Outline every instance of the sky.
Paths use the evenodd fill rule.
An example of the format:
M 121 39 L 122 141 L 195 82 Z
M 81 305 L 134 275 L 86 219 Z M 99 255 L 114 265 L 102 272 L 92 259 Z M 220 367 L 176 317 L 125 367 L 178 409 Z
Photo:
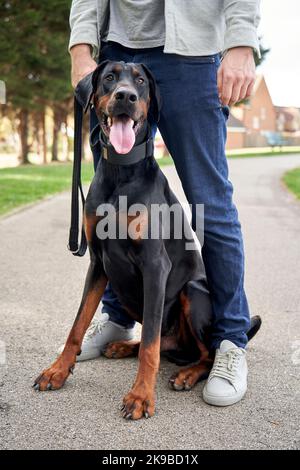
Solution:
M 300 0 L 261 0 L 261 22 L 258 30 L 259 34 L 262 38 L 263 45 L 271 48 L 264 61 L 257 71 L 265 76 L 266 82 L 272 98 L 273 104 L 279 106 L 295 106 L 300 107 Z

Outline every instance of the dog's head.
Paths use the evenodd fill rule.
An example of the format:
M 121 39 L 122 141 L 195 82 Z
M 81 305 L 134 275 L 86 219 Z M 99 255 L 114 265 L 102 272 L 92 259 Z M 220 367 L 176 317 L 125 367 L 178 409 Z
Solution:
M 147 67 L 143 64 L 139 64 L 109 61 L 103 61 L 91 75 L 78 84 L 78 88 L 83 84 L 84 90 L 76 89 L 77 93 L 81 91 L 82 103 L 86 107 L 93 97 L 95 110 L 98 117 L 101 128 L 107 139 L 119 154 L 126 154 L 131 150 L 135 143 L 137 137 L 147 120 L 148 114 L 151 113 L 152 120 L 159 121 L 159 115 L 160 101 L 158 89 L 153 76 Z

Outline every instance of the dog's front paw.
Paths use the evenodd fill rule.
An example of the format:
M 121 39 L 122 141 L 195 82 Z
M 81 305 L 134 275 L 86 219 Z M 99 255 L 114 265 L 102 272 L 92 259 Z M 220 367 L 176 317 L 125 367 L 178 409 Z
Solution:
M 63 386 L 70 373 L 73 373 L 74 365 L 68 365 L 64 364 L 57 360 L 52 366 L 42 372 L 35 380 L 33 386 L 34 389 L 40 391 L 58 390 Z
M 123 406 L 121 410 L 122 414 L 125 419 L 130 419 L 135 420 L 140 419 L 143 417 L 148 418 L 153 416 L 155 412 L 155 403 L 154 399 L 153 394 L 147 394 L 132 390 L 124 397 L 123 402 Z

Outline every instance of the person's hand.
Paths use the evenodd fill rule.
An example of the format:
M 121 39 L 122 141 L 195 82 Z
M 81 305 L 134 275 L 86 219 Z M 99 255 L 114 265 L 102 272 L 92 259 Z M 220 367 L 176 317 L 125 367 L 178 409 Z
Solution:
M 237 47 L 228 50 L 224 57 L 218 70 L 217 82 L 220 101 L 221 101 L 223 105 L 232 105 L 250 96 L 255 82 L 255 65 L 252 48 L 248 47 Z
M 71 72 L 71 78 L 72 86 L 75 88 L 80 80 L 90 73 L 96 69 L 97 65 L 96 61 L 93 60 L 91 54 L 91 49 L 89 45 L 85 44 L 80 44 L 71 48 L 70 54 L 71 54 L 72 67 Z

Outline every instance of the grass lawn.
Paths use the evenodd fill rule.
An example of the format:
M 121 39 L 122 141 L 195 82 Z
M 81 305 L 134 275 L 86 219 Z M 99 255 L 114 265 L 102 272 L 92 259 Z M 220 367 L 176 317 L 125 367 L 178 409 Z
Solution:
M 284 174 L 283 180 L 287 187 L 295 194 L 298 199 L 300 199 L 300 168 L 296 168 L 296 169 L 291 170 Z
M 72 175 L 72 165 L 69 163 L 56 163 L 58 164 L 40 165 L 27 165 L 14 168 L 10 168 L 0 169 L 0 215 L 7 213 L 19 206 L 25 205 L 41 199 L 45 197 L 70 188 Z M 92 164 L 88 163 L 82 164 L 82 178 L 83 182 L 87 183 L 91 180 L 93 172 Z

